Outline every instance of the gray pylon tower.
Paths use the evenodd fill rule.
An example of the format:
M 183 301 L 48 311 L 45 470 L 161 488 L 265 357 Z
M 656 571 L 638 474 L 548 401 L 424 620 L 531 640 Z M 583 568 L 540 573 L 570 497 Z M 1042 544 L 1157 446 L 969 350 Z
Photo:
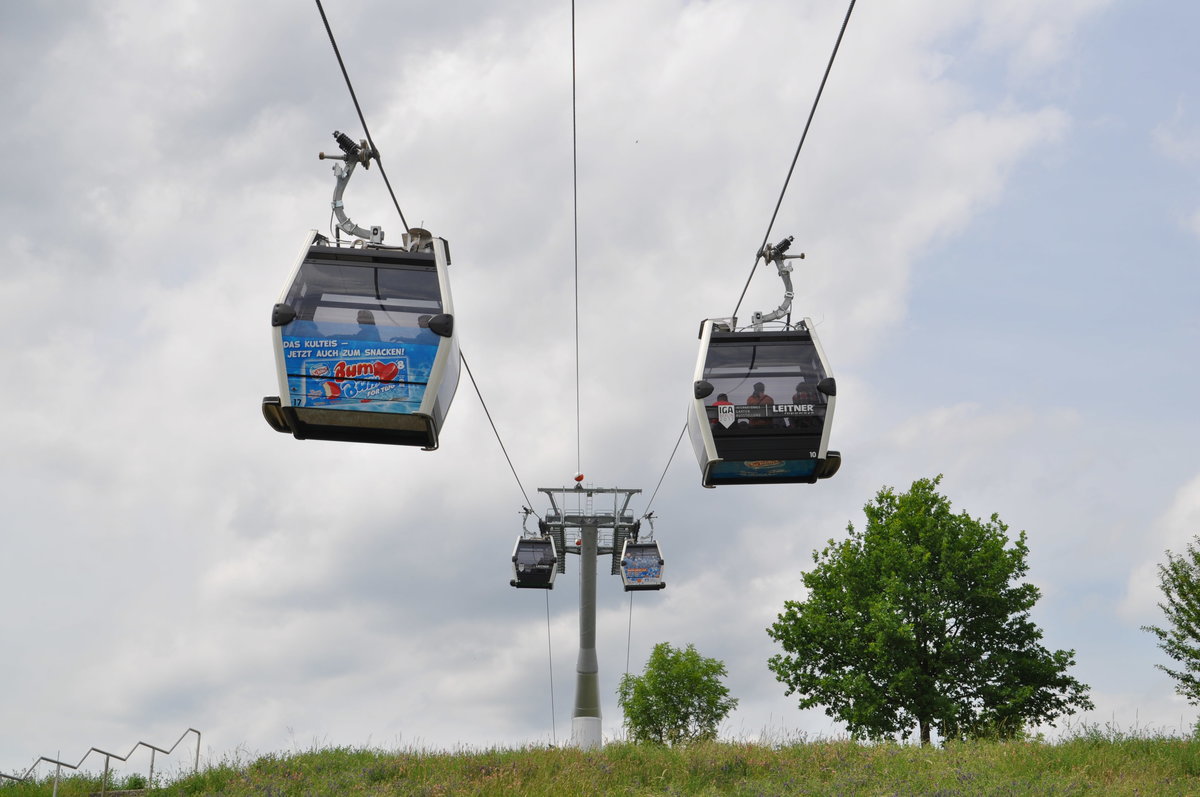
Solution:
M 628 506 L 633 495 L 640 493 L 640 489 L 586 487 L 578 484 L 569 488 L 539 488 L 550 500 L 551 508 L 543 521 L 552 535 L 565 542 L 567 529 L 577 530 L 579 535 L 573 544 L 564 545 L 565 552 L 580 555 L 580 604 L 579 617 L 580 645 L 578 657 L 575 701 L 572 724 L 572 745 L 582 749 L 593 749 L 602 745 L 602 721 L 600 705 L 599 670 L 596 646 L 596 588 L 598 554 L 620 554 L 620 542 L 636 530 L 638 524 Z M 612 496 L 612 508 L 594 506 L 596 496 Z

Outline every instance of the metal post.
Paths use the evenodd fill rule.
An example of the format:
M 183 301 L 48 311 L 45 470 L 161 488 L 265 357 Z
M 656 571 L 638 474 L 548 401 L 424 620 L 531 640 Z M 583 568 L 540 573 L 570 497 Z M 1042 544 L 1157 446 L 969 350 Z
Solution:
M 580 648 L 577 663 L 576 697 L 572 726 L 572 744 L 582 749 L 593 749 L 602 745 L 602 729 L 599 693 L 598 660 L 596 649 L 596 574 L 598 539 L 598 529 L 594 520 L 581 528 L 580 596 Z

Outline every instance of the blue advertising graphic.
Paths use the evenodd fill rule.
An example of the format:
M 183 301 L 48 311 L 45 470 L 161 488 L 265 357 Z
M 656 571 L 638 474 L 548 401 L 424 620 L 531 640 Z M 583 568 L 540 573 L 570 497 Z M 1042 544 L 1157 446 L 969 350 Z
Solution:
M 813 476 L 818 462 L 814 459 L 805 459 L 803 460 L 767 460 L 745 461 L 727 460 L 715 462 L 712 466 L 710 476 L 718 478 L 795 478 Z
M 625 567 L 625 577 L 628 582 L 636 584 L 646 582 L 656 583 L 662 579 L 661 561 L 656 548 L 650 551 L 634 553 L 628 556 Z
M 328 325 L 323 325 L 323 337 L 291 336 L 286 328 L 282 346 L 292 406 L 325 407 L 332 409 L 411 414 L 419 410 L 437 351 L 440 338 L 427 330 L 385 329 L 379 330 L 407 333 L 416 340 L 382 342 L 351 337 L 355 334 L 353 326 L 344 333 L 328 334 Z

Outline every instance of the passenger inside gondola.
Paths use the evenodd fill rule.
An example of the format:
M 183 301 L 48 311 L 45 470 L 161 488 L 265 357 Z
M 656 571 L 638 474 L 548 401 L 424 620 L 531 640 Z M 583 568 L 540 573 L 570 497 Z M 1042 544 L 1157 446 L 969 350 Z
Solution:
M 380 341 L 380 336 L 378 328 L 375 323 L 374 314 L 369 310 L 364 309 L 357 312 L 357 321 L 359 328 L 355 336 L 357 339 L 367 340 Z
M 766 416 L 770 409 L 775 403 L 773 398 L 765 392 L 765 386 L 763 382 L 756 382 L 753 387 L 753 393 L 747 397 L 745 404 L 749 406 L 755 406 L 764 408 L 761 417 L 755 417 L 750 419 L 750 425 L 754 427 L 767 427 L 773 425 L 771 419 Z
M 815 383 L 810 384 L 803 379 L 796 384 L 794 393 L 792 397 L 792 403 L 800 405 L 817 403 L 819 394 L 815 387 Z

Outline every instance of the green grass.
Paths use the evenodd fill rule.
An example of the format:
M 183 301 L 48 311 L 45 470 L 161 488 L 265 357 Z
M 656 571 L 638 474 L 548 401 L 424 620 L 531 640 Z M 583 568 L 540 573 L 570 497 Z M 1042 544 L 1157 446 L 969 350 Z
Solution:
M 154 795 L 297 795 L 492 795 L 540 797 L 571 795 L 754 795 L 940 795 L 1200 795 L 1200 740 L 1164 736 L 1132 737 L 1106 732 L 1086 731 L 1064 741 L 974 742 L 937 747 L 829 741 L 774 745 L 714 742 L 673 749 L 615 743 L 595 751 L 551 748 L 452 753 L 341 748 L 268 755 L 251 762 L 225 761 L 145 792 Z M 0 785 L 0 797 L 51 794 L 51 778 L 42 778 L 38 783 Z M 64 779 L 57 792 L 63 797 L 99 793 L 99 778 Z

